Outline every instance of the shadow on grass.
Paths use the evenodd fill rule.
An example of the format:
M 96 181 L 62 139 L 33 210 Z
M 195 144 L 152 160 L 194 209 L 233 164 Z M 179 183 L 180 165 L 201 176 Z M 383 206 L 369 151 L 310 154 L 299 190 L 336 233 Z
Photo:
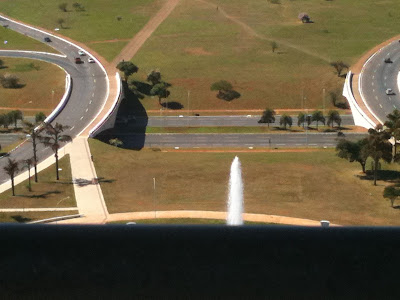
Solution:
M 97 177 L 99 178 L 94 178 L 91 180 L 84 179 L 82 178 L 78 178 L 74 180 L 74 183 L 78 185 L 80 187 L 82 187 L 90 185 L 94 185 L 100 183 L 111 183 L 116 181 L 113 179 L 105 179 L 102 177 Z
M 152 85 L 149 84 L 144 82 L 133 80 L 129 82 L 131 83 L 130 84 L 134 85 L 138 91 L 139 92 L 145 95 L 150 96 L 150 92 L 152 88 Z
M 394 183 L 398 183 L 400 180 L 400 171 L 390 170 L 378 170 L 377 175 L 377 180 L 385 181 L 387 182 Z M 356 176 L 362 180 L 368 180 L 373 181 L 374 177 L 373 171 L 369 170 L 367 170 L 366 174 L 358 175 Z
M 16 222 L 21 223 L 25 223 L 33 220 L 30 218 L 24 217 L 20 215 L 15 215 L 10 217 L 16 221 Z
M 61 191 L 55 190 L 53 191 L 51 191 L 44 193 L 36 195 L 18 195 L 18 196 L 27 198 L 36 199 L 45 199 L 48 197 L 46 196 L 52 195 L 61 194 Z
M 161 106 L 167 109 L 178 110 L 182 109 L 183 108 L 185 107 L 180 103 L 175 101 L 170 101 L 172 102 L 167 102 L 161 103 Z

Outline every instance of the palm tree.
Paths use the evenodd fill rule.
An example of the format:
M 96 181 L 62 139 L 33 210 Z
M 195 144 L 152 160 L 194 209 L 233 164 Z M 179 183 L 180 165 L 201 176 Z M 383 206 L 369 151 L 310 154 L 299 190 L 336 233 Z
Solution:
M 330 110 L 328 113 L 327 125 L 329 126 L 333 129 L 334 122 L 335 123 L 337 123 L 340 128 L 341 120 L 341 118 L 338 111 L 334 110 Z
M 325 126 L 325 117 L 324 117 L 322 112 L 320 111 L 315 111 L 314 113 L 313 111 L 312 117 L 312 121 L 316 121 L 317 123 L 317 131 L 318 129 L 318 122 L 322 122 Z
M 391 135 L 394 139 L 394 145 L 393 158 L 394 160 L 397 153 L 397 141 L 400 140 L 400 111 L 396 109 L 392 112 L 393 113 L 387 115 L 388 120 L 383 124 L 387 127 L 387 130 Z
M 297 125 L 300 127 L 301 124 L 303 124 L 303 129 L 305 128 L 306 116 L 307 115 L 301 112 L 298 115 L 298 120 Z
M 369 155 L 374 161 L 374 185 L 376 185 L 377 176 L 377 172 L 379 164 L 380 158 L 387 162 L 391 162 L 392 158 L 391 143 L 387 140 L 390 138 L 390 134 L 388 132 L 381 130 L 378 126 L 374 129 L 369 129 L 368 132 L 369 133 L 368 140 L 368 144 L 366 145 L 367 151 Z
M 275 122 L 275 114 L 276 114 L 274 110 L 272 109 L 267 108 L 263 113 L 260 120 L 259 119 L 258 123 L 267 123 L 269 128 L 269 124 Z
M 12 189 L 12 196 L 15 196 L 14 178 L 18 171 L 19 171 L 18 162 L 9 158 L 8 157 L 8 162 L 6 166 L 3 168 L 8 175 L 9 175 L 11 179 Z
M 50 124 L 46 124 L 44 128 L 45 132 L 48 136 L 41 137 L 41 142 L 47 147 L 51 147 L 51 148 L 55 154 L 56 164 L 56 179 L 59 180 L 58 161 L 58 151 L 60 148 L 62 143 L 68 142 L 72 140 L 71 136 L 63 134 L 62 133 L 62 132 L 67 129 L 71 127 L 69 126 L 65 126 L 61 124 L 57 123 L 53 126 Z
M 30 142 L 32 142 L 33 150 L 33 162 L 35 177 L 35 182 L 38 182 L 37 167 L 37 149 L 36 151 L 38 141 L 41 137 L 40 134 L 42 130 L 42 129 L 35 130 L 37 124 L 34 124 L 30 122 L 26 121 L 24 123 L 25 126 L 24 131 L 31 139 Z
M 289 115 L 283 114 L 280 119 L 280 125 L 283 125 L 286 131 L 286 127 L 288 124 L 290 128 L 292 125 L 292 119 Z
M 22 161 L 23 165 L 23 167 L 22 169 L 26 168 L 28 171 L 28 188 L 30 192 L 31 190 L 31 181 L 30 170 L 33 164 L 34 160 L 34 158 L 28 158 L 30 159 L 26 159 Z

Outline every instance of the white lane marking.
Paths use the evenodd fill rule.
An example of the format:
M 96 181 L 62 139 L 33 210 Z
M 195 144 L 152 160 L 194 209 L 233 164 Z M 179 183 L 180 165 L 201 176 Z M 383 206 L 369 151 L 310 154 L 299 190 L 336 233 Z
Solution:
M 373 89 L 373 92 L 375 92 L 375 89 Z
M 308 144 L 311 146 L 317 146 L 317 144 Z
M 278 146 L 283 146 L 287 144 L 285 144 L 275 144 Z
M 371 85 L 374 86 L 374 82 L 372 82 Z
M 374 79 L 375 77 L 373 74 L 372 78 Z
M 96 74 L 92 74 L 94 78 L 95 75 Z
M 375 68 L 374 72 L 376 73 L 377 70 Z
M 387 78 L 387 76 L 385 76 L 384 79 L 385 81 Z
M 96 83 L 96 79 L 94 79 L 94 83 Z
M 387 53 L 387 56 L 391 55 L 389 54 L 391 53 Z
M 393 104 L 394 109 L 396 109 L 398 108 L 394 105 Z
M 83 115 L 80 119 L 81 121 L 83 119 Z
M 375 96 L 375 99 L 378 100 L 378 98 L 379 97 Z
M 385 82 L 384 84 L 385 88 L 387 85 Z
M 74 127 L 73 125 L 70 129 L 71 132 L 74 128 Z
M 92 100 L 90 100 L 89 104 L 92 104 Z
M 85 112 L 88 112 L 88 108 L 87 108 Z
M 92 93 L 92 97 L 94 97 L 94 93 Z
M 383 108 L 381 104 L 379 104 L 380 108 Z

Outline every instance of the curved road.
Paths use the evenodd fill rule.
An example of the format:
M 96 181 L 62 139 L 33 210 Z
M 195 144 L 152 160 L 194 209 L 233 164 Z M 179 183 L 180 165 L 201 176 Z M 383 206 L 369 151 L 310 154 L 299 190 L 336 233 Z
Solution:
M 384 123 L 387 115 L 395 109 L 400 109 L 400 93 L 397 81 L 398 73 L 400 70 L 400 44 L 398 40 L 396 40 L 383 48 L 374 55 L 365 65 L 362 71 L 361 82 L 361 92 L 363 97 L 372 111 L 381 122 Z M 394 91 L 395 95 L 386 95 L 385 91 L 389 88 Z M 387 58 L 391 58 L 392 63 L 386 63 L 383 61 Z
M 72 91 L 68 101 L 64 108 L 52 123 L 58 122 L 62 124 L 71 126 L 71 128 L 65 132 L 73 138 L 83 131 L 93 120 L 103 105 L 108 93 L 108 79 L 105 73 L 97 63 L 87 63 L 88 55 L 82 57 L 84 64 L 75 64 L 74 58 L 78 56 L 78 52 L 80 49 L 56 37 L 50 36 L 52 42 L 48 43 L 51 47 L 66 55 L 64 57 L 42 53 L 33 53 L 13 51 L 1 51 L 0 56 L 19 57 L 38 59 L 59 65 L 63 68 L 71 75 L 72 81 Z M 37 30 L 28 28 L 22 25 L 4 19 L 0 17 L 0 25 L 8 25 L 8 28 L 38 40 L 41 41 L 48 35 Z M 29 158 L 33 156 L 31 143 L 25 143 L 10 154 L 9 158 L 20 160 Z M 39 162 L 54 154 L 51 150 L 39 144 L 38 151 L 38 158 Z M 0 174 L 0 184 L 8 180 L 8 176 L 2 172 Z M 0 169 L 2 170 L 7 161 L 4 157 L 0 161 Z

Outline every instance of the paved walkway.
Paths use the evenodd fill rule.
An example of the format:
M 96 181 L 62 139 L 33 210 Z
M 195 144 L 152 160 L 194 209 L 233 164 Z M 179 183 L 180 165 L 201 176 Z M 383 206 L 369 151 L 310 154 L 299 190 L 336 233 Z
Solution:
M 82 137 L 78 137 L 71 143 L 67 145 L 67 151 L 70 155 L 72 177 L 74 181 L 74 186 L 75 196 L 79 213 L 84 215 L 85 217 L 81 219 L 81 223 L 101 223 L 105 221 L 108 215 L 108 213 L 99 183 L 97 181 L 97 176 L 91 157 L 89 146 L 86 138 Z

